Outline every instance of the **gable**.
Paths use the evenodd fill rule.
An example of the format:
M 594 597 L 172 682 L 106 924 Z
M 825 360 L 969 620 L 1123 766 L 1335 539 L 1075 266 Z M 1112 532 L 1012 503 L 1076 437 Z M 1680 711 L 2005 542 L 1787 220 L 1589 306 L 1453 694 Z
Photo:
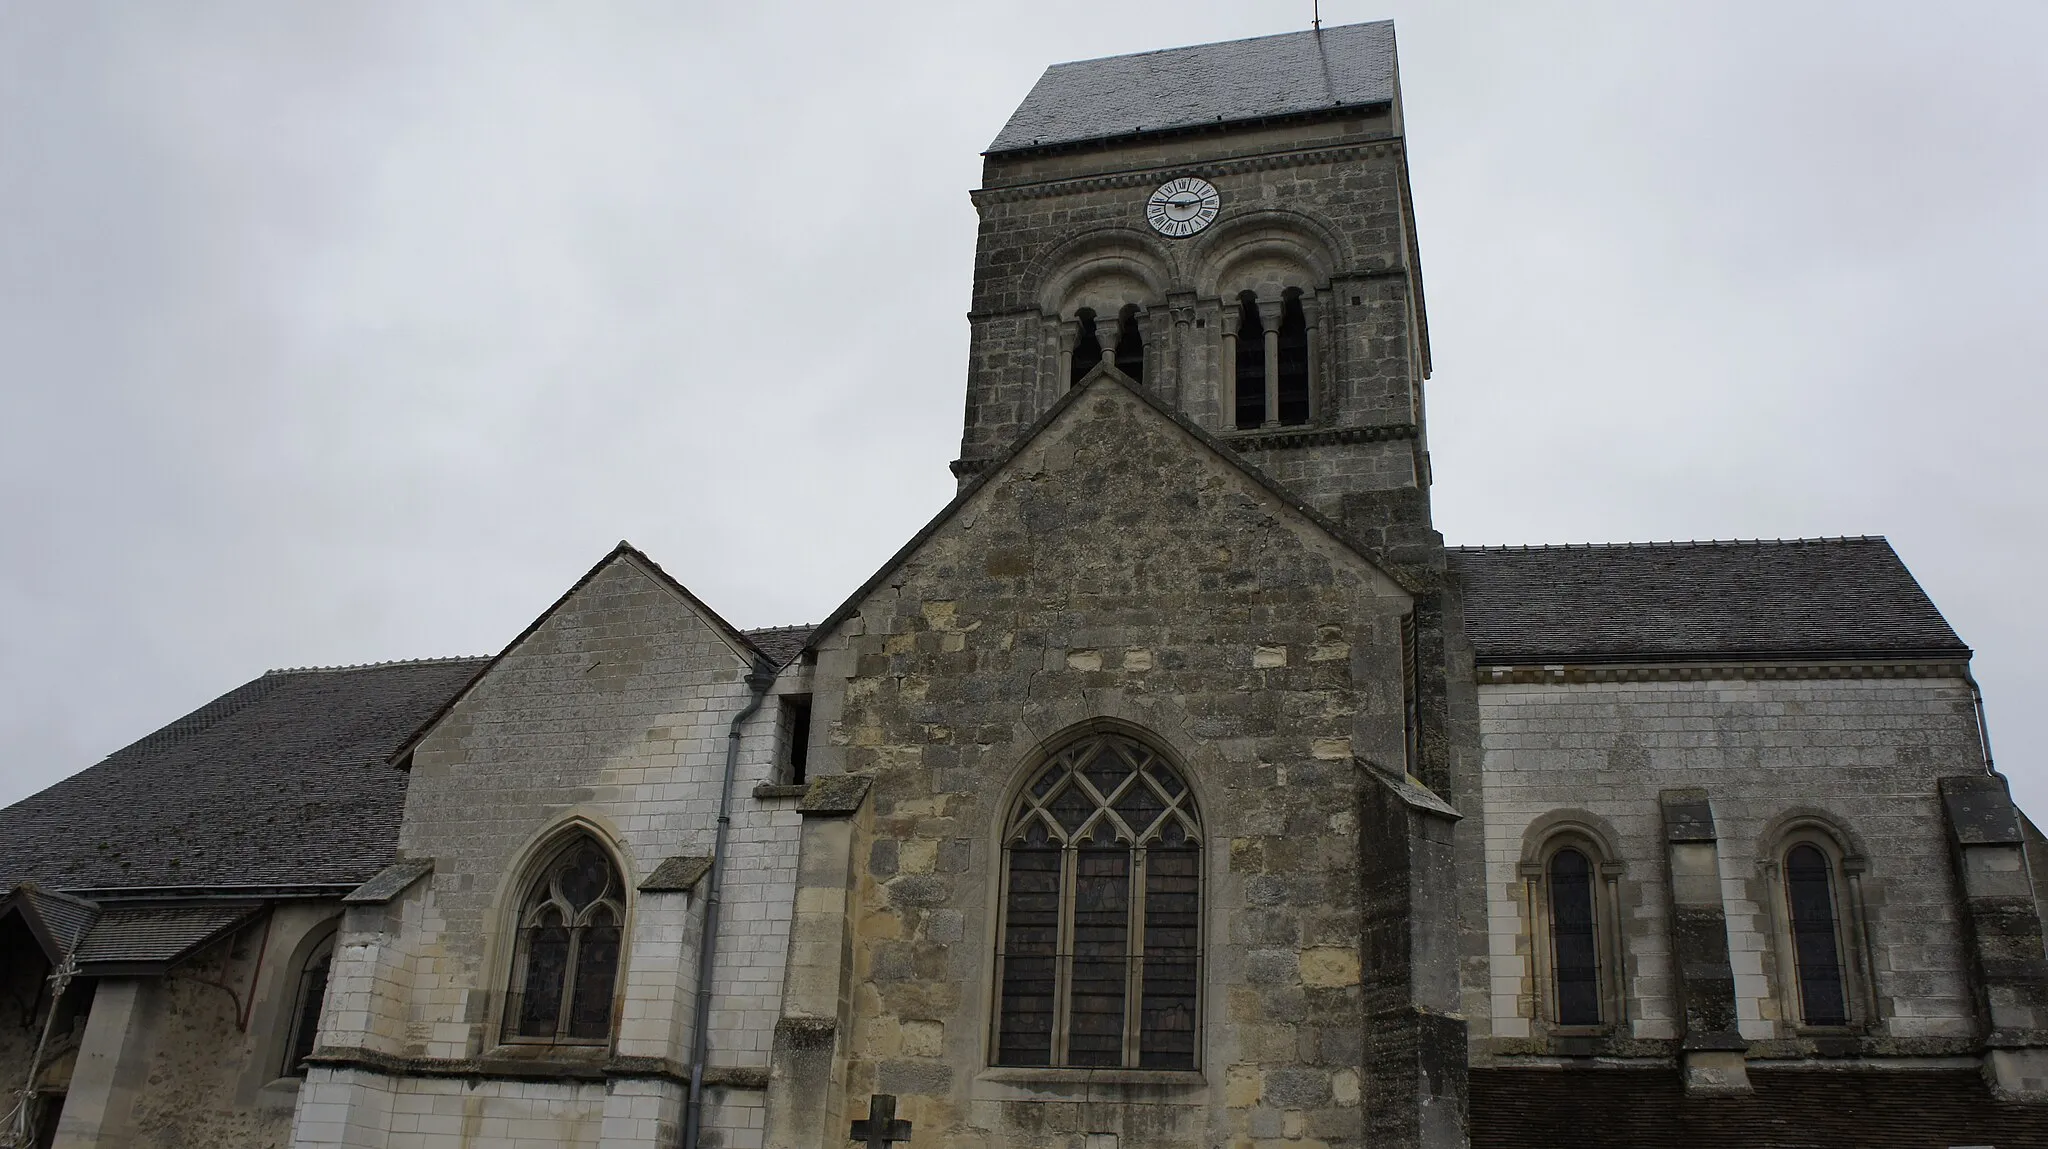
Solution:
M 1122 515 L 1133 525 L 1156 520 L 1159 511 L 1218 515 L 1241 526 L 1256 521 L 1322 556 L 1380 594 L 1410 598 L 1422 588 L 1397 568 L 1377 561 L 1372 550 L 1345 536 L 1341 529 L 1269 479 L 1184 417 L 1172 412 L 1107 363 L 1094 370 L 1055 404 L 1007 455 L 988 468 L 810 634 L 814 648 L 859 611 L 865 601 L 894 582 L 942 535 L 971 528 L 978 518 L 1026 490 L 1074 490 L 1058 480 L 1084 474 L 1123 501 L 1114 507 L 1099 499 L 1073 498 L 1065 528 Z M 1222 555 L 1213 563 L 1218 579 L 1252 578 L 1280 585 L 1277 572 L 1243 562 L 1245 555 Z M 1046 526 L 1063 515 L 1040 498 L 1029 514 Z M 983 539 L 991 563 L 1015 561 L 1000 544 Z M 1128 555 L 1141 566 L 1144 556 Z
M 615 592 L 617 579 L 634 580 L 656 593 L 654 600 L 670 604 L 714 635 L 743 671 L 759 664 L 778 665 L 787 659 L 770 656 L 748 636 L 725 620 L 638 549 L 623 540 L 473 676 L 468 683 L 414 731 L 391 757 L 394 762 L 404 762 L 433 731 L 510 657 L 566 613 L 587 610 L 595 596 Z M 787 645 L 786 639 L 777 634 L 773 635 L 778 647 Z

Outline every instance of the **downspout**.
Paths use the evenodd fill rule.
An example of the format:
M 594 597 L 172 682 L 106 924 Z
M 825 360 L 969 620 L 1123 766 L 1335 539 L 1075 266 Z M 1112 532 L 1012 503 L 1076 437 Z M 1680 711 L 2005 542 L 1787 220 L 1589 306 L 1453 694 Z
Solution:
M 1969 664 L 1965 662 L 1962 668 L 1962 677 L 1971 690 L 1981 750 L 1987 774 L 1996 775 L 1989 738 L 1984 698 L 1980 687 L 1973 675 Z
M 774 670 L 764 661 L 757 661 L 745 681 L 751 692 L 750 700 L 731 722 L 710 868 L 704 882 L 707 892 L 700 945 L 691 1040 L 690 1079 L 684 1122 L 684 1149 L 698 1149 L 702 1112 L 702 1087 L 709 1042 L 709 1021 L 722 897 L 722 885 L 730 828 L 730 813 L 743 725 L 760 709 L 775 678 Z

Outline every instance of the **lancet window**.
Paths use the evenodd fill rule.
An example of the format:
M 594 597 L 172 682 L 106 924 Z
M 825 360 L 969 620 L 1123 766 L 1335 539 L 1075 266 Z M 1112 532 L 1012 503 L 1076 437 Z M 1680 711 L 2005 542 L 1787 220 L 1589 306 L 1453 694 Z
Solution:
M 1240 298 L 1239 317 L 1235 345 L 1235 426 L 1242 430 L 1255 429 L 1266 421 L 1266 367 L 1263 325 L 1255 297 L 1248 290 Z
M 1811 1026 L 1841 1026 L 1849 1023 L 1847 992 L 1840 925 L 1838 883 L 1834 861 L 1813 842 L 1800 842 L 1786 852 L 1784 866 L 1785 892 L 1802 1023 Z
M 1097 330 L 1095 312 L 1089 308 L 1081 308 L 1077 315 L 1077 333 L 1071 356 L 1069 386 L 1078 385 L 1082 379 L 1101 362 L 1102 350 Z
M 1172 765 L 1145 744 L 1118 733 L 1096 733 L 1070 743 L 1037 768 L 1007 820 L 997 982 L 1001 989 L 992 1059 L 999 1065 L 1192 1069 L 1196 1064 L 1201 948 L 1200 826 L 1191 791 Z
M 1143 383 L 1145 350 L 1136 305 L 1125 305 L 1120 314 L 1115 360 L 1117 369 L 1136 383 Z
M 522 901 L 506 1019 L 506 1040 L 590 1045 L 605 1042 L 610 1035 L 624 919 L 624 893 L 618 872 L 607 853 L 587 835 L 578 834 L 542 867 Z

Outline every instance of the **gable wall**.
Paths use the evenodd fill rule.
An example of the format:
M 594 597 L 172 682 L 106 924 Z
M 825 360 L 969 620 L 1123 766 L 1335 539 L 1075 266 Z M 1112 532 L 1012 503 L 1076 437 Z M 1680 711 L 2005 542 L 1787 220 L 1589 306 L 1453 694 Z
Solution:
M 633 1110 L 649 1145 L 678 1121 L 676 1074 L 685 1073 L 703 893 L 638 893 L 637 886 L 668 856 L 711 853 L 729 724 L 749 700 L 744 657 L 683 598 L 628 556 L 600 570 L 487 673 L 415 751 L 400 854 L 434 860 L 435 871 L 391 905 L 352 912 L 325 1031 L 328 1041 L 447 1072 L 469 1059 L 503 1057 L 500 1039 L 518 882 L 538 839 L 570 816 L 596 826 L 625 856 L 629 933 L 612 1055 L 667 1064 L 668 1083 L 484 1080 L 331 1072 L 322 1078 L 319 1129 L 301 1134 L 305 1144 L 345 1143 L 349 1129 L 417 1118 L 448 1134 L 433 1145 L 486 1144 L 496 1130 L 518 1129 L 535 1144 L 593 1144 L 605 1121 Z M 779 1002 L 794 876 L 798 821 L 792 801 L 759 802 L 750 791 L 771 778 L 776 711 L 771 697 L 743 729 L 711 1026 L 712 1067 L 765 1067 Z M 758 1135 L 760 1094 L 757 1088 L 736 1097 L 731 1145 L 744 1145 L 750 1122 Z M 651 1087 L 651 1113 L 624 1096 Z M 586 1076 L 604 1058 L 580 1060 Z
M 1827 814 L 1854 836 L 1869 865 L 1864 881 L 1882 1019 L 1867 1053 L 1961 1053 L 1977 1031 L 1936 778 L 1983 770 L 1968 685 L 1954 678 L 1729 680 L 1693 682 L 1480 685 L 1493 998 L 1493 1031 L 1500 1039 L 1475 1052 L 1540 1052 L 1549 1047 L 1531 1037 L 1534 985 L 1522 878 L 1517 870 L 1531 823 L 1556 810 L 1585 810 L 1613 828 L 1626 873 L 1621 880 L 1631 1037 L 1651 1041 L 1636 1053 L 1671 1052 L 1656 1042 L 1677 1036 L 1660 790 L 1700 787 L 1708 792 L 1719 837 L 1719 861 L 1741 1034 L 1753 1042 L 1752 1056 L 1796 1056 L 1813 1052 L 1796 1041 L 1780 1003 L 1774 889 L 1758 865 L 1768 827 L 1796 810 Z
M 852 1005 L 842 1042 L 848 1117 L 862 1116 L 870 1093 L 888 1092 L 931 1145 L 1068 1146 L 1082 1133 L 1117 1133 L 1126 1149 L 1280 1136 L 1285 1128 L 1336 1145 L 1359 1144 L 1363 1126 L 1357 754 L 1398 764 L 1402 753 L 1399 630 L 1407 596 L 1115 383 L 1103 379 L 960 511 L 821 645 L 817 681 L 844 686 L 821 712 L 821 769 L 873 773 L 874 793 L 853 838 Z M 1035 749 L 1079 723 L 1108 718 L 1134 727 L 1186 764 L 1204 816 L 1207 943 L 1202 1069 L 1196 1073 L 988 1069 L 996 891 L 1002 859 L 1000 822 Z

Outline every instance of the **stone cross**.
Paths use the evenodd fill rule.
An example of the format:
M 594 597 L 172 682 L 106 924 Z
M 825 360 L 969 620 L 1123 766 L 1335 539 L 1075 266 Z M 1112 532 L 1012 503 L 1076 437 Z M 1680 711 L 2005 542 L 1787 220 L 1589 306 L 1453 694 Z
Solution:
M 894 1143 L 911 1140 L 912 1122 L 895 1118 L 896 1096 L 883 1094 L 871 1096 L 869 1117 L 866 1121 L 852 1121 L 850 1139 L 860 1143 L 867 1149 L 888 1149 Z

